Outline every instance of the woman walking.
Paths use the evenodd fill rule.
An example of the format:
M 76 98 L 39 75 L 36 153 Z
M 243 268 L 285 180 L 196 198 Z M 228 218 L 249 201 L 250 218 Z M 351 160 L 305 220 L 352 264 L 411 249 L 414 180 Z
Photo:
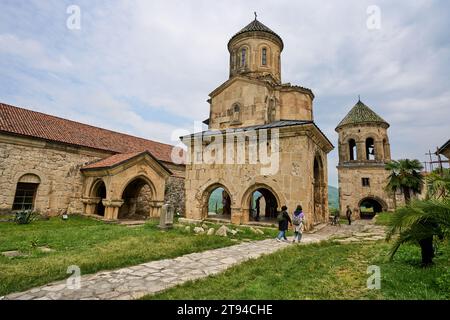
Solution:
M 279 231 L 280 231 L 277 237 L 277 241 L 281 242 L 282 237 L 284 241 L 288 241 L 287 237 L 286 236 L 286 232 L 288 229 L 288 223 L 292 225 L 292 222 L 290 217 L 288 213 L 287 212 L 287 208 L 286 206 L 282 206 L 282 210 L 279 214 L 277 218 L 277 219 L 279 223 Z
M 294 226 L 294 236 L 293 242 L 294 244 L 297 239 L 298 244 L 301 240 L 303 231 L 304 231 L 304 213 L 303 213 L 301 205 L 298 205 L 295 211 L 294 212 L 292 222 Z

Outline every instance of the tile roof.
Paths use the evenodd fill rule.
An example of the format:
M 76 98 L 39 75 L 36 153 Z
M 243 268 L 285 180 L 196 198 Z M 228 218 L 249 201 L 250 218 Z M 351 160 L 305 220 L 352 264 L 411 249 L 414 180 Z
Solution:
M 133 152 L 135 153 L 117 154 L 116 154 L 98 161 L 89 164 L 82 167 L 82 169 L 90 169 L 107 168 L 112 167 L 126 161 L 131 159 L 143 153 L 144 152 Z
M 171 157 L 173 146 L 166 144 L 100 128 L 34 111 L 0 103 L 0 132 L 1 132 L 47 140 L 62 143 L 118 153 L 128 154 L 142 152 L 146 150 L 150 152 L 157 160 L 168 162 L 172 162 Z
M 330 145 L 334 147 L 330 140 L 326 136 L 314 122 L 310 120 L 279 120 L 266 124 L 254 125 L 250 126 L 235 128 L 230 128 L 219 130 L 209 130 L 188 135 L 179 138 L 187 138 L 196 138 L 201 137 L 216 136 L 219 132 L 224 133 L 236 133 L 243 132 L 251 130 L 259 130 L 279 128 L 285 127 L 296 126 L 301 126 L 311 124 L 323 135 Z
M 147 154 L 156 161 L 159 161 L 148 151 L 144 151 L 142 152 L 138 152 L 123 154 L 117 154 L 92 163 L 86 165 L 81 168 L 83 170 L 91 170 L 96 169 L 111 168 L 134 158 L 142 155 Z M 160 163 L 159 163 L 168 173 L 173 174 L 167 167 Z
M 445 144 L 438 149 L 438 153 L 440 153 L 444 151 L 446 149 L 450 147 L 450 140 L 448 140 Z
M 277 37 L 283 47 L 283 41 L 279 35 L 259 21 L 255 18 L 253 21 L 243 28 L 232 37 L 229 42 L 230 42 L 236 37 L 241 34 L 247 33 L 250 32 L 264 32 L 269 33 Z
M 342 126 L 350 124 L 371 123 L 384 123 L 389 125 L 387 122 L 361 101 L 358 101 L 356 104 L 345 117 L 338 125 L 336 129 Z

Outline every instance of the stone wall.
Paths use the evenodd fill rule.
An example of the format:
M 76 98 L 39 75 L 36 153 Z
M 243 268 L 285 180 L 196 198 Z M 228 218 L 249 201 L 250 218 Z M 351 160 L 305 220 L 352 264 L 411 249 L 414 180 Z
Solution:
M 0 212 L 11 212 L 18 180 L 25 174 L 33 174 L 39 177 L 40 182 L 34 203 L 36 209 L 43 214 L 56 215 L 68 210 L 73 213 L 82 213 L 83 207 L 80 199 L 82 191 L 83 178 L 79 170 L 82 165 L 88 162 L 101 158 L 92 152 L 84 152 L 80 149 L 34 140 L 0 135 Z
M 175 209 L 175 213 L 179 213 L 181 215 L 185 216 L 185 180 L 183 177 L 173 176 L 168 178 L 166 182 L 165 195 L 165 203 L 172 205 Z

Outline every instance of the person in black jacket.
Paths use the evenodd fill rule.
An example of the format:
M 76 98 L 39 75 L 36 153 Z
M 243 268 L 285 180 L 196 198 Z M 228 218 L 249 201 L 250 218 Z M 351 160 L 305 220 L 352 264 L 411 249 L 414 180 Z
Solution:
M 292 224 L 291 218 L 287 212 L 287 208 L 288 207 L 284 206 L 280 209 L 282 210 L 279 214 L 277 218 L 279 223 L 279 231 L 280 231 L 277 237 L 277 241 L 283 241 L 281 240 L 283 237 L 284 241 L 288 241 L 288 240 L 286 236 L 286 232 L 288 229 L 288 224 Z

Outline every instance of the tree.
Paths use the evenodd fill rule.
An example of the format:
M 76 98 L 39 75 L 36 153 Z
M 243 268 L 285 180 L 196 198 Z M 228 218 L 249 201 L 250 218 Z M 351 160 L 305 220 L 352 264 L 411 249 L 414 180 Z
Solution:
M 409 204 L 411 200 L 411 194 L 417 194 L 421 192 L 424 184 L 424 179 L 423 175 L 421 171 L 423 167 L 419 160 L 402 159 L 397 161 L 392 161 L 386 164 L 385 169 L 391 172 L 388 178 L 388 183 L 386 187 L 386 190 L 393 193 L 395 199 L 395 194 L 399 189 L 403 193 L 406 204 Z
M 414 243 L 419 245 L 421 249 L 422 261 L 422 265 L 425 266 L 432 264 L 434 255 L 433 240 L 436 236 L 440 241 L 450 236 L 450 198 L 440 200 L 435 199 L 422 201 L 416 200 L 404 207 L 397 209 L 392 216 L 390 222 L 390 228 L 387 235 L 387 241 L 391 240 L 394 236 L 399 235 L 396 238 L 390 253 L 391 260 L 401 245 L 407 243 Z
M 429 198 L 442 199 L 450 197 L 450 169 L 443 168 L 441 172 L 440 168 L 435 170 L 428 175 L 426 179 L 427 189 L 427 197 Z

